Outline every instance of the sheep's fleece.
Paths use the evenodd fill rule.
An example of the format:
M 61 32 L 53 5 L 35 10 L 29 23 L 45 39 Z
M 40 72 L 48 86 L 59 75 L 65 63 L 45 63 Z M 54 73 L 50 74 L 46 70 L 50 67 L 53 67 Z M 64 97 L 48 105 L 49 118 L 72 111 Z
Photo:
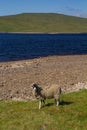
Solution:
M 39 86 L 41 85 L 35 84 L 32 85 L 33 89 L 33 93 L 36 98 L 40 100 L 39 103 L 39 110 L 41 107 L 43 101 L 45 104 L 45 99 L 47 98 L 51 99 L 49 98 L 54 98 L 56 103 L 57 103 L 57 107 L 58 106 L 60 101 L 61 87 L 57 85 L 52 85 L 49 87 L 43 88 Z

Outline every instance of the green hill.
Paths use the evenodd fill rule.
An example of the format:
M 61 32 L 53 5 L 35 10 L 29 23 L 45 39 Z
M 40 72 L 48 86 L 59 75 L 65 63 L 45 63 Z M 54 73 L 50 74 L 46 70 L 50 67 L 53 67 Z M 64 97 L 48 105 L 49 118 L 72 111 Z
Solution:
M 62 15 L 63 14 L 47 13 L 26 13 L 22 14 L 6 16 L 0 16 L 0 32 L 87 32 L 87 18 L 82 18 L 70 16 Z

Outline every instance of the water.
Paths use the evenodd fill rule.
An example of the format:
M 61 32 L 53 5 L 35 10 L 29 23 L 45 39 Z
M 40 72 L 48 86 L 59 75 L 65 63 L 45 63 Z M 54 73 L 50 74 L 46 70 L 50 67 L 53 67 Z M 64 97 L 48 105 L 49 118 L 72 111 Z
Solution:
M 5 62 L 8 61 L 21 60 L 35 58 L 47 56 L 60 55 L 70 55 L 87 54 L 87 34 L 54 34 L 26 34 L 8 33 L 0 33 L 0 62 L 5 61 Z

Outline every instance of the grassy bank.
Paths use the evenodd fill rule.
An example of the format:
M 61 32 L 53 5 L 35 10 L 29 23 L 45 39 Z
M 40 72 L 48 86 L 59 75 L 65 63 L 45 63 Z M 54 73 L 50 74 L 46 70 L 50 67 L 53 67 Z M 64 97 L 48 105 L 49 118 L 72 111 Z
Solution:
M 62 100 L 60 105 L 58 108 L 54 105 L 53 104 L 53 98 L 52 100 L 48 100 L 48 105 L 47 105 L 40 110 L 38 110 L 38 103 L 37 101 L 21 102 L 17 102 L 9 101 L 11 102 L 0 101 L 0 130 L 86 130 L 87 128 L 87 90 L 83 90 L 83 91 L 62 95 L 61 100 Z
M 0 32 L 87 32 L 87 18 L 82 18 L 70 16 L 63 15 L 59 14 L 47 13 L 26 13 L 24 14 L 15 15 L 9 16 L 1 16 L 0 19 Z

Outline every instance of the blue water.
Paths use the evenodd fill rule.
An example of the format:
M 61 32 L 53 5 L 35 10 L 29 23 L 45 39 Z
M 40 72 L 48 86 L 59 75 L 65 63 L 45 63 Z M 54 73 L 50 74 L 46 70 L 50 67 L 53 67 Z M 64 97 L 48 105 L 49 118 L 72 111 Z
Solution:
M 47 56 L 60 55 L 72 55 L 87 54 L 87 33 L 79 34 L 25 34 L 7 33 L 0 33 L 0 62 L 5 61 L 5 62 L 8 61 L 21 60 L 35 58 Z

